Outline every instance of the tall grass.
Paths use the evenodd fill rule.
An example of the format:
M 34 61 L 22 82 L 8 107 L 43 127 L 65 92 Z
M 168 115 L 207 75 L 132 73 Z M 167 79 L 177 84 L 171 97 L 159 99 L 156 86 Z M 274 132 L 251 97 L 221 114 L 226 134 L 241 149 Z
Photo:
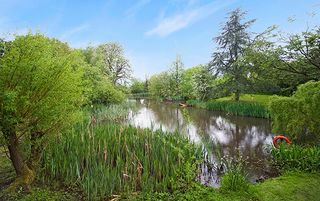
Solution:
M 68 185 L 76 185 L 83 191 L 89 200 L 98 200 L 111 197 L 112 195 L 125 192 L 128 193 L 138 191 L 165 191 L 176 188 L 181 180 L 190 180 L 190 173 L 187 177 L 185 171 L 190 172 L 190 168 L 194 169 L 192 177 L 196 177 L 195 165 L 200 157 L 201 153 L 201 149 L 189 142 L 187 138 L 183 137 L 177 133 L 173 134 L 164 133 L 161 131 L 154 131 L 137 129 L 132 127 L 124 127 L 117 125 L 98 125 L 94 127 L 86 127 L 82 125 L 77 125 L 71 132 L 63 134 L 58 138 L 50 143 L 45 151 L 44 160 L 44 174 L 45 179 L 57 179 Z
M 106 106 L 102 105 L 96 106 L 95 105 L 94 114 L 99 121 L 102 122 L 106 122 L 121 123 L 128 118 L 129 114 L 130 110 L 131 111 L 135 112 L 137 109 L 136 103 L 131 101 L 130 103 L 129 101 L 121 104 L 118 104 Z
M 303 147 L 296 145 L 284 146 L 286 145 L 281 145 L 279 149 L 274 149 L 273 148 L 272 153 L 274 160 L 274 165 L 278 168 L 283 171 L 290 170 L 298 170 L 302 171 L 313 172 L 320 171 L 320 146 L 307 147 Z
M 193 101 L 189 101 L 187 102 L 188 104 L 193 106 L 198 107 L 205 109 L 219 111 L 224 111 L 230 114 L 240 116 L 246 116 L 262 118 L 269 118 L 270 116 L 266 106 L 263 105 L 259 103 L 252 102 L 238 101 L 240 102 L 232 101 L 221 101 L 215 100 L 213 101 L 205 102 Z
M 221 159 L 221 164 L 223 168 L 224 166 L 225 172 L 226 173 L 222 176 L 221 181 L 221 187 L 222 191 L 245 191 L 249 188 L 249 183 L 247 179 L 247 175 L 244 169 L 245 165 L 245 163 L 247 163 L 246 159 L 244 159 L 242 155 L 239 154 L 239 156 L 234 158 L 226 156 Z

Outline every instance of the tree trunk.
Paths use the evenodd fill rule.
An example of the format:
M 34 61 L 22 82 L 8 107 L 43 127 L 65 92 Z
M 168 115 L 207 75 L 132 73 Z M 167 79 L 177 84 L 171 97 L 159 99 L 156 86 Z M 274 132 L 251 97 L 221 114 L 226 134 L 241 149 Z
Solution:
M 240 90 L 237 89 L 235 93 L 235 101 L 239 101 L 240 99 Z
M 12 190 L 15 191 L 18 186 L 20 186 L 24 187 L 26 191 L 30 191 L 30 184 L 34 181 L 35 177 L 35 171 L 29 167 L 25 161 L 24 161 L 21 153 L 19 149 L 19 142 L 17 137 L 15 133 L 11 133 L 9 139 L 9 143 L 8 148 L 11 160 L 16 173 L 16 177 L 15 181 L 11 184 L 8 190 Z

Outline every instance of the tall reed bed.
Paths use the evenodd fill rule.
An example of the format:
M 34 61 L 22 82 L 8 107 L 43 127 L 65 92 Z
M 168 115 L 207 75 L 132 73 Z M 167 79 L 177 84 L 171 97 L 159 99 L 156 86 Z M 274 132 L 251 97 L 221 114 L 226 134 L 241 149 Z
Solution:
M 281 170 L 297 170 L 311 172 L 320 171 L 320 146 L 307 147 L 303 147 L 296 145 L 290 145 L 289 147 L 284 145 L 281 145 L 279 149 L 273 149 L 272 154 L 274 158 L 274 165 L 280 169 Z
M 262 105 L 258 103 L 246 102 L 241 102 L 243 101 L 238 102 L 232 101 L 211 101 L 206 104 L 206 108 L 210 110 L 214 110 L 225 111 L 231 114 L 236 115 L 243 116 L 247 116 L 263 118 L 269 118 L 269 114 L 265 106 Z
M 199 107 L 204 109 L 229 112 L 228 113 L 230 114 L 240 116 L 246 116 L 262 118 L 267 118 L 271 117 L 267 109 L 264 105 L 258 103 L 252 102 L 238 101 L 240 102 L 232 101 L 219 101 L 215 100 L 213 101 L 206 102 L 192 101 L 188 101 L 188 104 L 193 105 L 191 106 Z
M 100 122 L 106 122 L 121 123 L 127 119 L 130 111 L 134 112 L 137 110 L 137 106 L 135 101 L 128 101 L 121 104 L 116 104 L 107 106 L 103 105 L 95 105 L 93 111 L 93 113 Z
M 177 133 L 171 134 L 160 131 L 153 132 L 149 130 L 143 130 L 131 127 L 125 127 L 110 124 L 108 125 L 97 125 L 89 128 L 82 125 L 77 125 L 71 132 L 63 134 L 58 138 L 50 143 L 45 152 L 44 159 L 44 171 L 46 179 L 57 179 L 68 185 L 76 185 L 83 191 L 89 200 L 98 200 L 109 198 L 113 195 L 121 193 L 129 193 L 137 191 L 165 191 L 176 188 L 180 182 L 186 179 L 186 170 L 190 172 L 190 167 L 196 169 L 195 165 L 201 157 L 201 149 Z M 192 177 L 196 179 L 196 172 L 194 169 Z

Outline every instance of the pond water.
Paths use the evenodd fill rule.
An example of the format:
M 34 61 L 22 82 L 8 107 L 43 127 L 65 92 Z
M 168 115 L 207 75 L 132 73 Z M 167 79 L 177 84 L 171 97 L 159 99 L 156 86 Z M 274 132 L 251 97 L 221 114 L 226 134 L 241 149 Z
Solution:
M 177 104 L 167 103 L 159 103 L 145 99 L 136 99 L 138 110 L 129 114 L 129 123 L 135 127 L 156 129 L 160 129 L 171 132 L 178 130 L 183 134 L 187 135 L 191 140 L 202 145 L 206 151 L 206 162 L 199 167 L 200 171 L 198 179 L 201 183 L 210 186 L 219 186 L 220 177 L 225 167 L 220 165 L 221 157 L 234 158 L 239 158 L 240 155 L 245 162 L 244 165 L 250 181 L 254 182 L 258 179 L 270 175 L 271 169 L 267 159 L 270 157 L 270 147 L 272 143 L 271 127 L 271 123 L 268 119 L 234 116 L 223 112 L 211 111 L 194 108 L 180 108 Z

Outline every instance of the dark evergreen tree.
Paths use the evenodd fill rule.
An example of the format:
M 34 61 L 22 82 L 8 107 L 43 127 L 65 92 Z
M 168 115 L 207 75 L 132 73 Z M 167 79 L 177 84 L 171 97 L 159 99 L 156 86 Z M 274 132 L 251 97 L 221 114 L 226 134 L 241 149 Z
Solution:
M 247 84 L 247 80 L 248 74 L 247 67 L 246 63 L 241 61 L 242 58 L 246 49 L 250 43 L 250 34 L 247 30 L 256 20 L 252 20 L 245 22 L 241 22 L 246 14 L 247 13 L 239 9 L 237 9 L 229 13 L 228 20 L 222 28 L 222 30 L 219 36 L 214 38 L 214 39 L 218 45 L 218 50 L 212 56 L 212 60 L 209 65 L 214 74 L 219 75 L 219 74 L 228 77 L 228 81 L 227 81 L 225 86 L 231 90 L 235 95 L 235 100 L 239 102 L 240 95 L 242 91 L 246 88 Z

